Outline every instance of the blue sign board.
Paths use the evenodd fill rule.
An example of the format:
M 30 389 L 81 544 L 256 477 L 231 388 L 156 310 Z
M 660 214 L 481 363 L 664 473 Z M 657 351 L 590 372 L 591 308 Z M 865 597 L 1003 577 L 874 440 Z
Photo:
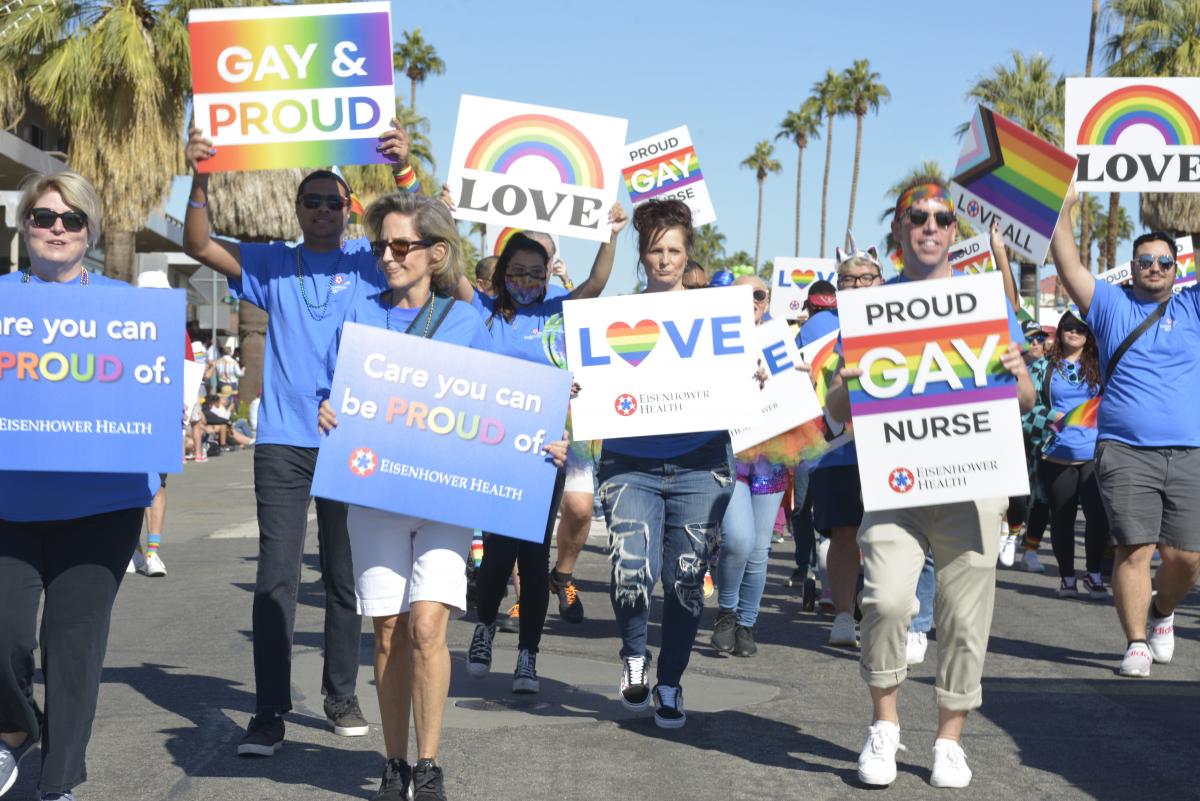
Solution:
M 13 283 L 0 285 L 0 470 L 136 473 L 182 471 L 182 407 L 185 317 L 185 294 L 182 290 L 124 288 L 107 286 L 46 286 Z
M 320 446 L 313 486 L 313 495 L 538 542 L 543 540 L 557 470 L 541 450 L 548 443 L 562 438 L 570 392 L 569 372 L 486 352 L 353 323 L 345 323 L 330 399 L 339 424 Z

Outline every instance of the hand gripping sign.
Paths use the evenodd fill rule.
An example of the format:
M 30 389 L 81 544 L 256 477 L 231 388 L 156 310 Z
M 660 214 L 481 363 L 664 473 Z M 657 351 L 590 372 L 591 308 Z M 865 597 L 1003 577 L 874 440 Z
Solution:
M 875 288 L 868 292 L 845 292 L 838 300 L 846 367 L 863 369 L 863 377 L 848 382 L 864 504 L 867 510 L 914 507 L 991 497 L 1023 495 L 1029 493 L 1015 378 L 999 362 L 1010 342 L 1009 323 L 1001 276 L 993 272 L 960 278 L 906 282 Z
M 321 5 L 198 9 L 188 12 L 196 124 L 215 142 L 216 155 L 199 163 L 202 172 L 379 163 L 387 161 L 376 149 L 395 112 L 390 11 L 389 2 L 368 2 Z

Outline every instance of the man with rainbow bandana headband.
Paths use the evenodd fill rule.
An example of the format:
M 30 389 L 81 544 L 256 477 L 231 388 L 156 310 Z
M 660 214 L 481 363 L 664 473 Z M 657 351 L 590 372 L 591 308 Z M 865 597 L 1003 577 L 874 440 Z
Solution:
M 1009 501 L 999 498 L 865 513 L 857 538 L 863 554 L 864 587 L 861 598 L 861 673 L 869 686 L 875 715 L 858 762 L 858 779 L 868 786 L 886 786 L 895 779 L 899 744 L 898 690 L 906 675 L 907 625 L 915 610 L 914 596 L 928 550 L 934 557 L 939 596 L 934 616 L 939 638 L 936 684 L 939 718 L 930 782 L 935 787 L 967 787 L 972 777 L 959 741 L 968 712 L 982 704 L 981 679 L 993 609 L 999 524 Z M 940 179 L 923 178 L 901 191 L 890 230 L 903 251 L 904 273 L 891 283 L 952 277 L 948 253 L 958 234 L 953 201 Z M 1009 308 L 1010 345 L 1001 358 L 1003 366 L 1017 378 L 1019 406 L 1025 412 L 1033 406 L 1035 393 L 1017 343 L 1023 339 L 1015 316 Z M 841 369 L 826 399 L 830 416 L 843 423 L 852 417 L 846 380 L 862 375 L 858 369 Z

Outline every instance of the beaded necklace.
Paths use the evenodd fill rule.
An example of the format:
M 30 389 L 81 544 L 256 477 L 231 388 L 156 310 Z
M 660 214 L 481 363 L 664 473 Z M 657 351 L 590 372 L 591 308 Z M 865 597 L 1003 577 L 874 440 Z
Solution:
M 86 286 L 90 285 L 90 281 L 88 272 L 85 268 L 81 268 L 82 272 L 80 278 L 80 286 Z M 31 279 L 32 269 L 23 271 L 22 278 L 22 283 L 27 284 L 31 283 Z
M 435 305 L 431 294 L 426 302 L 429 306 L 429 310 L 422 335 L 422 338 L 428 338 L 433 320 Z M 386 327 L 387 330 L 392 330 L 390 325 L 391 311 L 394 306 L 394 290 L 389 289 L 387 294 Z
M 318 322 L 324 319 L 328 314 L 327 309 L 332 293 L 332 289 L 343 254 L 342 250 L 338 248 L 338 255 L 328 281 L 326 296 L 324 302 L 317 304 L 312 303 L 307 296 L 301 265 L 301 252 L 303 245 L 296 247 L 297 278 L 302 296 L 311 319 Z M 320 309 L 320 316 L 314 313 L 314 309 Z M 314 272 L 314 288 L 316 288 L 316 276 Z

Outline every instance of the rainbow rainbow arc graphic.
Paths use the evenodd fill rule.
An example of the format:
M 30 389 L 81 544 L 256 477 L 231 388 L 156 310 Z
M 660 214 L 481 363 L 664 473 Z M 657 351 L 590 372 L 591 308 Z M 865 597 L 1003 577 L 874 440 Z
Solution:
M 512 227 L 504 227 L 496 238 L 491 255 L 499 257 L 510 240 L 517 234 L 523 232 L 523 229 Z
M 896 369 L 908 371 L 904 389 L 898 396 L 885 399 L 875 398 L 862 387 L 861 378 L 849 381 L 850 397 L 855 416 L 900 412 L 937 407 L 984 402 L 1014 397 L 1016 392 L 1015 378 L 1002 367 L 1001 358 L 1009 333 L 1007 318 L 963 324 L 849 338 L 843 337 L 843 349 L 847 366 L 855 367 L 869 351 L 883 347 L 894 349 L 902 355 L 904 362 L 898 365 L 889 360 L 880 360 L 871 365 L 870 374 L 876 385 L 890 384 L 892 380 L 883 378 L 884 372 Z M 920 394 L 913 393 L 913 383 L 925 349 L 930 344 L 937 344 L 946 362 L 964 388 L 955 390 L 946 380 L 931 381 Z M 994 336 L 999 340 L 990 357 L 986 369 L 987 381 L 984 386 L 975 387 L 973 370 L 953 346 L 952 340 L 960 340 L 976 354 L 981 352 L 987 339 Z
M 1058 420 L 1051 424 L 1051 428 L 1057 432 L 1061 432 L 1064 428 L 1072 426 L 1088 428 L 1097 428 L 1098 412 L 1102 396 L 1098 395 L 1075 407 Z
M 1024 226 L 1048 239 L 1054 229 L 1076 166 L 1076 159 L 1004 117 L 980 105 L 970 124 L 964 149 L 955 168 L 955 183 L 995 209 L 1011 217 Z
M 1176 93 L 1162 87 L 1148 84 L 1136 84 L 1122 87 L 1106 95 L 1094 105 L 1084 118 L 1076 140 L 1078 145 L 1116 145 L 1124 133 L 1132 127 L 1141 125 L 1150 126 L 1158 131 L 1165 145 L 1200 146 L 1200 118 L 1192 107 Z
M 509 172 L 516 163 L 526 158 L 537 158 L 549 162 L 556 170 L 562 183 L 588 188 L 603 189 L 604 183 L 602 164 L 598 153 L 579 129 L 563 120 L 546 114 L 519 114 L 505 119 L 489 127 L 478 139 L 469 151 L 464 164 L 464 168 L 504 174 Z

